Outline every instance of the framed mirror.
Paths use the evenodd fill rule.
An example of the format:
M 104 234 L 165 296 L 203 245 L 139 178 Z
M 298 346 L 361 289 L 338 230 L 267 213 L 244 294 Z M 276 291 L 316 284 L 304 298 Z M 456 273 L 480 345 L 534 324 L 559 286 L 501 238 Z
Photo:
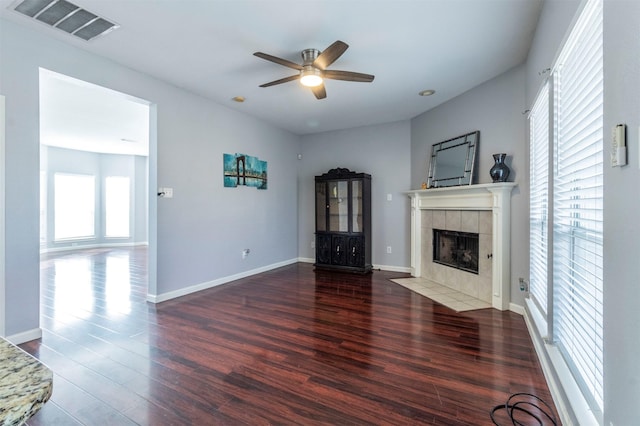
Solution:
M 427 188 L 434 188 L 452 186 L 469 185 L 473 183 L 476 154 L 479 141 L 479 131 L 475 131 L 470 133 L 447 140 L 433 145 L 430 160 Z

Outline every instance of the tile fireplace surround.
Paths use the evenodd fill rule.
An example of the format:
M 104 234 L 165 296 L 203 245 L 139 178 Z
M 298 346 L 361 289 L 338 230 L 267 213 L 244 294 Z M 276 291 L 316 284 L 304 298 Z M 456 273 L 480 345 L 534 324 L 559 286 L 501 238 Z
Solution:
M 408 192 L 411 202 L 411 276 L 428 279 L 490 303 L 495 308 L 501 310 L 509 310 L 510 298 L 510 205 L 511 192 L 517 183 L 505 182 L 418 190 Z M 475 233 L 480 233 L 479 274 L 475 274 L 433 263 L 432 228 Z

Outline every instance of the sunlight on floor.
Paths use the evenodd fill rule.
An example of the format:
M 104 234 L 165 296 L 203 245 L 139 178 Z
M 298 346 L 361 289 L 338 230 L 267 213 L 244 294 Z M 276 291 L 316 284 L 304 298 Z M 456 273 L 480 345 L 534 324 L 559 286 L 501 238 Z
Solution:
M 128 255 L 124 256 L 107 257 L 106 261 L 105 276 L 105 298 L 107 311 L 110 315 L 117 314 L 128 315 L 131 311 L 131 302 L 130 295 L 131 291 L 130 278 L 130 260 Z
M 92 267 L 90 259 L 84 258 L 74 258 L 63 261 L 65 262 L 54 262 L 54 292 L 53 294 L 56 319 L 60 321 L 73 321 L 90 317 L 94 307 L 94 290 L 92 284 Z

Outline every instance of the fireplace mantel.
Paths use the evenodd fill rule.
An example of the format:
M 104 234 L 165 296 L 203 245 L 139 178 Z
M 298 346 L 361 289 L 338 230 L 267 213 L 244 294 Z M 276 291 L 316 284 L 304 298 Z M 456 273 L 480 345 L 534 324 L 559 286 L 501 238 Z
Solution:
M 407 193 L 411 200 L 411 274 L 416 277 L 421 277 L 422 235 L 421 210 L 492 210 L 493 221 L 492 232 L 492 248 L 493 252 L 492 263 L 492 307 L 501 310 L 509 310 L 510 298 L 510 216 L 511 203 L 510 201 L 512 189 L 518 184 L 511 182 L 483 184 L 416 190 Z

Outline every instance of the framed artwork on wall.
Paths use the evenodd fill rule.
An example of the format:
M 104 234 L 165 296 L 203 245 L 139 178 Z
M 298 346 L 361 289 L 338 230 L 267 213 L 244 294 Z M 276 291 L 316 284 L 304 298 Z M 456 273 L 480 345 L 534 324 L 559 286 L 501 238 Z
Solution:
M 224 176 L 224 187 L 231 187 L 244 186 L 255 187 L 258 189 L 267 189 L 267 162 L 262 160 L 257 157 L 237 153 L 235 154 L 223 154 Z

